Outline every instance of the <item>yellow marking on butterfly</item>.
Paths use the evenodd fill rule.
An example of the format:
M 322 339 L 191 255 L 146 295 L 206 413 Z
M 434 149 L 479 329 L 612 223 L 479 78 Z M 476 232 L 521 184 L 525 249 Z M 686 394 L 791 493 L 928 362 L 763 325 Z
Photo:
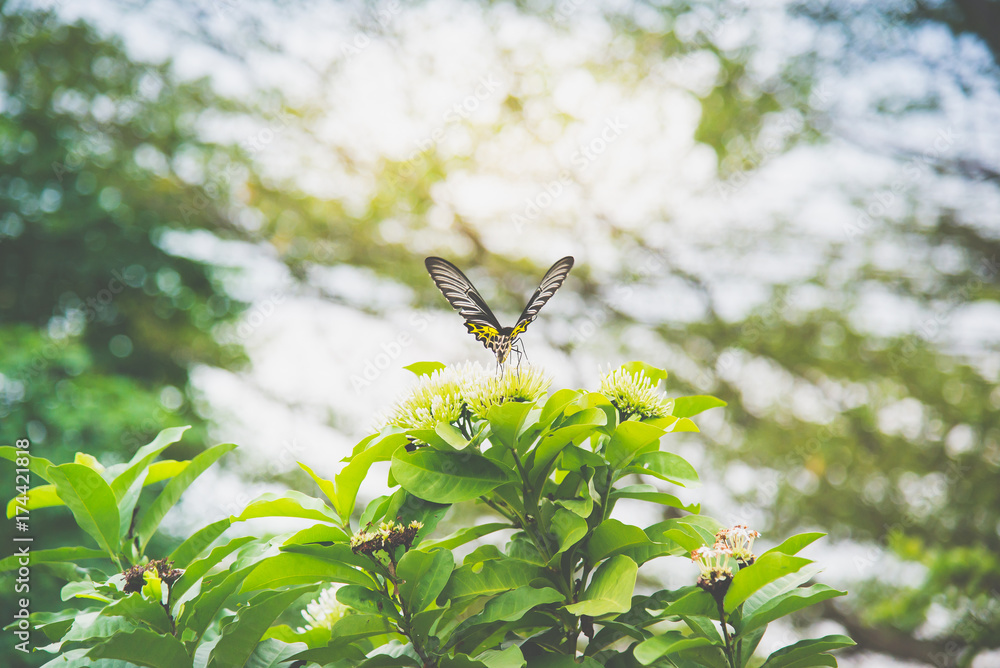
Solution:
M 474 334 L 477 340 L 482 341 L 490 341 L 500 333 L 494 328 L 489 326 L 477 325 L 473 323 L 465 322 L 466 325 L 470 333 Z

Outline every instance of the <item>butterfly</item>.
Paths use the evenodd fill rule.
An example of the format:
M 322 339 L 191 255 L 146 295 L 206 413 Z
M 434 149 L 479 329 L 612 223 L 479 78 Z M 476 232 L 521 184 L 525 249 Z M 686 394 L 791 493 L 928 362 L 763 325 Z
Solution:
M 482 296 L 461 270 L 451 263 L 439 257 L 426 257 L 425 265 L 433 280 L 448 301 L 464 317 L 466 328 L 496 356 L 498 364 L 502 366 L 518 341 L 518 337 L 535 318 L 541 309 L 564 282 L 574 263 L 573 256 L 567 256 L 554 263 L 544 276 L 513 327 L 502 327 Z

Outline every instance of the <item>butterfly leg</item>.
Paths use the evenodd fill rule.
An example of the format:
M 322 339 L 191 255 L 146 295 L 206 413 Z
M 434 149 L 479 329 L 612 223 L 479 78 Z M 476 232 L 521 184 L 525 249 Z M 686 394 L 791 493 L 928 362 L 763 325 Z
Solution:
M 517 353 L 518 359 L 517 366 L 519 370 L 521 364 L 522 358 L 530 366 L 530 361 L 526 355 L 526 351 L 520 338 L 514 342 L 513 351 Z

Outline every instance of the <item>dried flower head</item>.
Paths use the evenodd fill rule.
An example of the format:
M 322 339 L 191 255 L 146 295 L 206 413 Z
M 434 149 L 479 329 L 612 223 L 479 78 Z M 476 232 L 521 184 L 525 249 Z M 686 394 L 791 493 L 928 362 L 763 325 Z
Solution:
M 729 548 L 733 557 L 742 566 L 754 563 L 755 557 L 752 551 L 754 540 L 761 535 L 757 531 L 749 529 L 746 525 L 741 524 L 725 529 L 721 529 L 716 535 L 716 541 L 723 544 Z
M 351 537 L 351 547 L 353 552 L 370 555 L 377 551 L 382 551 L 390 553 L 401 545 L 406 549 L 410 547 L 418 532 L 424 525 L 418 521 L 412 521 L 408 526 L 398 525 L 391 520 L 380 524 L 377 530 L 360 530 Z
M 717 542 L 714 546 L 698 548 L 691 553 L 691 559 L 699 565 L 700 575 L 697 584 L 717 598 L 723 597 L 731 582 L 733 575 L 732 569 L 728 563 L 733 554 L 726 545 Z
M 464 404 L 461 389 L 455 378 L 455 373 L 449 369 L 439 369 L 428 375 L 422 376 L 409 396 L 394 407 L 385 421 L 386 424 L 406 429 L 432 429 L 440 422 L 454 423 L 461 416 Z
M 183 574 L 183 570 L 172 568 L 172 562 L 164 558 L 150 561 L 143 565 L 137 565 L 125 570 L 122 574 L 125 578 L 124 592 L 129 593 L 141 591 L 146 582 L 146 573 L 151 572 L 169 587 Z
M 315 599 L 307 604 L 301 614 L 306 621 L 305 627 L 298 627 L 297 632 L 302 633 L 315 628 L 331 629 L 334 624 L 346 615 L 352 612 L 350 608 L 337 600 L 336 593 L 341 585 L 334 585 L 321 591 Z
M 463 395 L 472 414 L 481 419 L 485 419 L 490 408 L 512 401 L 529 402 L 535 401 L 544 395 L 552 381 L 541 369 L 528 365 L 521 367 L 505 366 L 499 374 L 487 371 L 477 363 L 473 365 L 466 365 L 457 369 L 457 378 L 462 388 Z
M 656 383 L 641 370 L 632 374 L 621 367 L 604 375 L 601 380 L 600 392 L 605 395 L 621 414 L 624 421 L 636 414 L 642 418 L 664 417 L 670 414 L 672 403 L 660 392 L 656 389 Z

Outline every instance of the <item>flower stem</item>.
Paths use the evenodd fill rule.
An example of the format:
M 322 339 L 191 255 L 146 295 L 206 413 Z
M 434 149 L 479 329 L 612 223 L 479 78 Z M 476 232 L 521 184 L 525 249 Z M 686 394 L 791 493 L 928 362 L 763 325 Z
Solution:
M 734 653 L 726 619 L 723 603 L 723 599 L 717 596 L 716 600 L 723 634 L 725 643 L 727 659 L 731 668 L 736 668 L 736 660 Z

